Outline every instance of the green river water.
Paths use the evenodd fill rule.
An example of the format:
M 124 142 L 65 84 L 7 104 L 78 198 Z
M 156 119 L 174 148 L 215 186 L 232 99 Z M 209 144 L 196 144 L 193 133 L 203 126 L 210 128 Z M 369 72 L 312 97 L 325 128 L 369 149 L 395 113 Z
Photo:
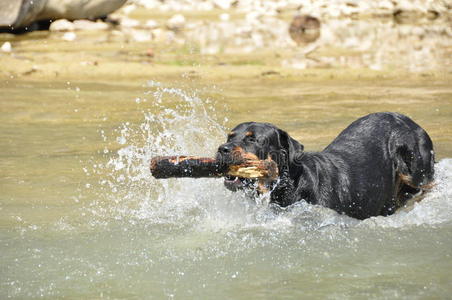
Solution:
M 350 92 L 344 85 L 290 82 L 271 87 L 259 81 L 249 83 L 248 87 L 197 89 L 152 81 L 142 85 L 79 83 L 42 83 L 9 81 L 1 85 L 2 192 L 1 197 L 1 292 L 2 298 L 173 298 L 247 299 L 252 298 L 394 298 L 448 298 L 451 293 L 452 208 L 450 191 L 452 166 L 449 135 L 451 110 L 450 102 L 437 94 L 438 88 L 366 85 Z M 407 112 L 430 131 L 438 149 L 438 187 L 411 210 L 387 218 L 379 217 L 359 222 L 336 214 L 323 208 L 301 204 L 278 216 L 236 194 L 224 190 L 220 179 L 155 181 L 149 174 L 148 163 L 152 155 L 180 153 L 212 155 L 230 126 L 243 120 L 264 120 L 276 123 L 304 142 L 307 149 L 318 151 L 352 120 L 375 109 Z M 411 95 L 409 101 L 396 100 L 404 97 L 404 93 Z M 373 106 L 380 96 L 384 101 L 377 107 Z M 412 103 L 429 103 L 423 107 Z

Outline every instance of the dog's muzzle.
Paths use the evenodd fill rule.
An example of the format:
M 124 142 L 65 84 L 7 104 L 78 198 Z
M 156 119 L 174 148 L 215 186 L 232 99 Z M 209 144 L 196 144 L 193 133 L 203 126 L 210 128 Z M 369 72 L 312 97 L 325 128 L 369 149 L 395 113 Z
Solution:
M 232 176 L 226 176 L 224 180 L 224 183 L 225 187 L 231 191 L 236 191 L 241 190 L 243 189 L 245 185 L 244 183 L 245 179 L 243 178 L 236 177 Z

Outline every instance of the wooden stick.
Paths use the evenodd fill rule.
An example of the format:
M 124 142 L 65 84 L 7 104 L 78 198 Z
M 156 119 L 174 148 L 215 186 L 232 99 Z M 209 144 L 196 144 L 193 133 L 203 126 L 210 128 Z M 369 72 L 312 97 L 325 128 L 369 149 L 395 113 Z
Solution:
M 150 168 L 151 172 L 154 177 L 159 179 L 163 178 L 180 177 L 191 177 L 195 178 L 206 177 L 220 177 L 222 173 L 222 169 L 215 159 L 192 156 L 160 156 L 152 158 Z
M 278 171 L 277 164 L 269 158 L 265 160 L 261 160 L 252 158 L 247 158 L 227 166 L 219 162 L 213 158 L 200 157 L 194 156 L 161 156 L 152 158 L 150 166 L 151 173 L 155 178 L 159 179 L 175 177 L 190 177 L 194 178 L 232 176 L 244 178 L 275 180 L 278 176 Z

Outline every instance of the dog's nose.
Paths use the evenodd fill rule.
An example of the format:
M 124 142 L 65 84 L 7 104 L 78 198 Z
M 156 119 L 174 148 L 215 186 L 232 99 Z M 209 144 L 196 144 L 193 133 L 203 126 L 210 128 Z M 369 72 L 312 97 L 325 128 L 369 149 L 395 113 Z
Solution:
M 232 148 L 233 148 L 231 144 L 225 144 L 221 145 L 218 149 L 218 152 L 222 154 L 228 154 L 232 152 Z

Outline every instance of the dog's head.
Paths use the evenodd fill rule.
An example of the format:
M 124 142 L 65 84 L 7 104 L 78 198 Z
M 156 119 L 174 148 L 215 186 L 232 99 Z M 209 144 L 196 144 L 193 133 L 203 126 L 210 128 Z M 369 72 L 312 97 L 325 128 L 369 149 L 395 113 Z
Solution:
M 227 141 L 218 148 L 217 159 L 227 165 L 246 157 L 256 157 L 263 160 L 270 157 L 273 160 L 280 166 L 283 160 L 288 160 L 289 165 L 293 163 L 299 153 L 303 150 L 303 146 L 291 137 L 284 131 L 269 123 L 246 122 L 238 125 L 228 134 Z M 232 191 L 255 186 L 253 180 L 241 178 L 225 177 L 225 186 Z

